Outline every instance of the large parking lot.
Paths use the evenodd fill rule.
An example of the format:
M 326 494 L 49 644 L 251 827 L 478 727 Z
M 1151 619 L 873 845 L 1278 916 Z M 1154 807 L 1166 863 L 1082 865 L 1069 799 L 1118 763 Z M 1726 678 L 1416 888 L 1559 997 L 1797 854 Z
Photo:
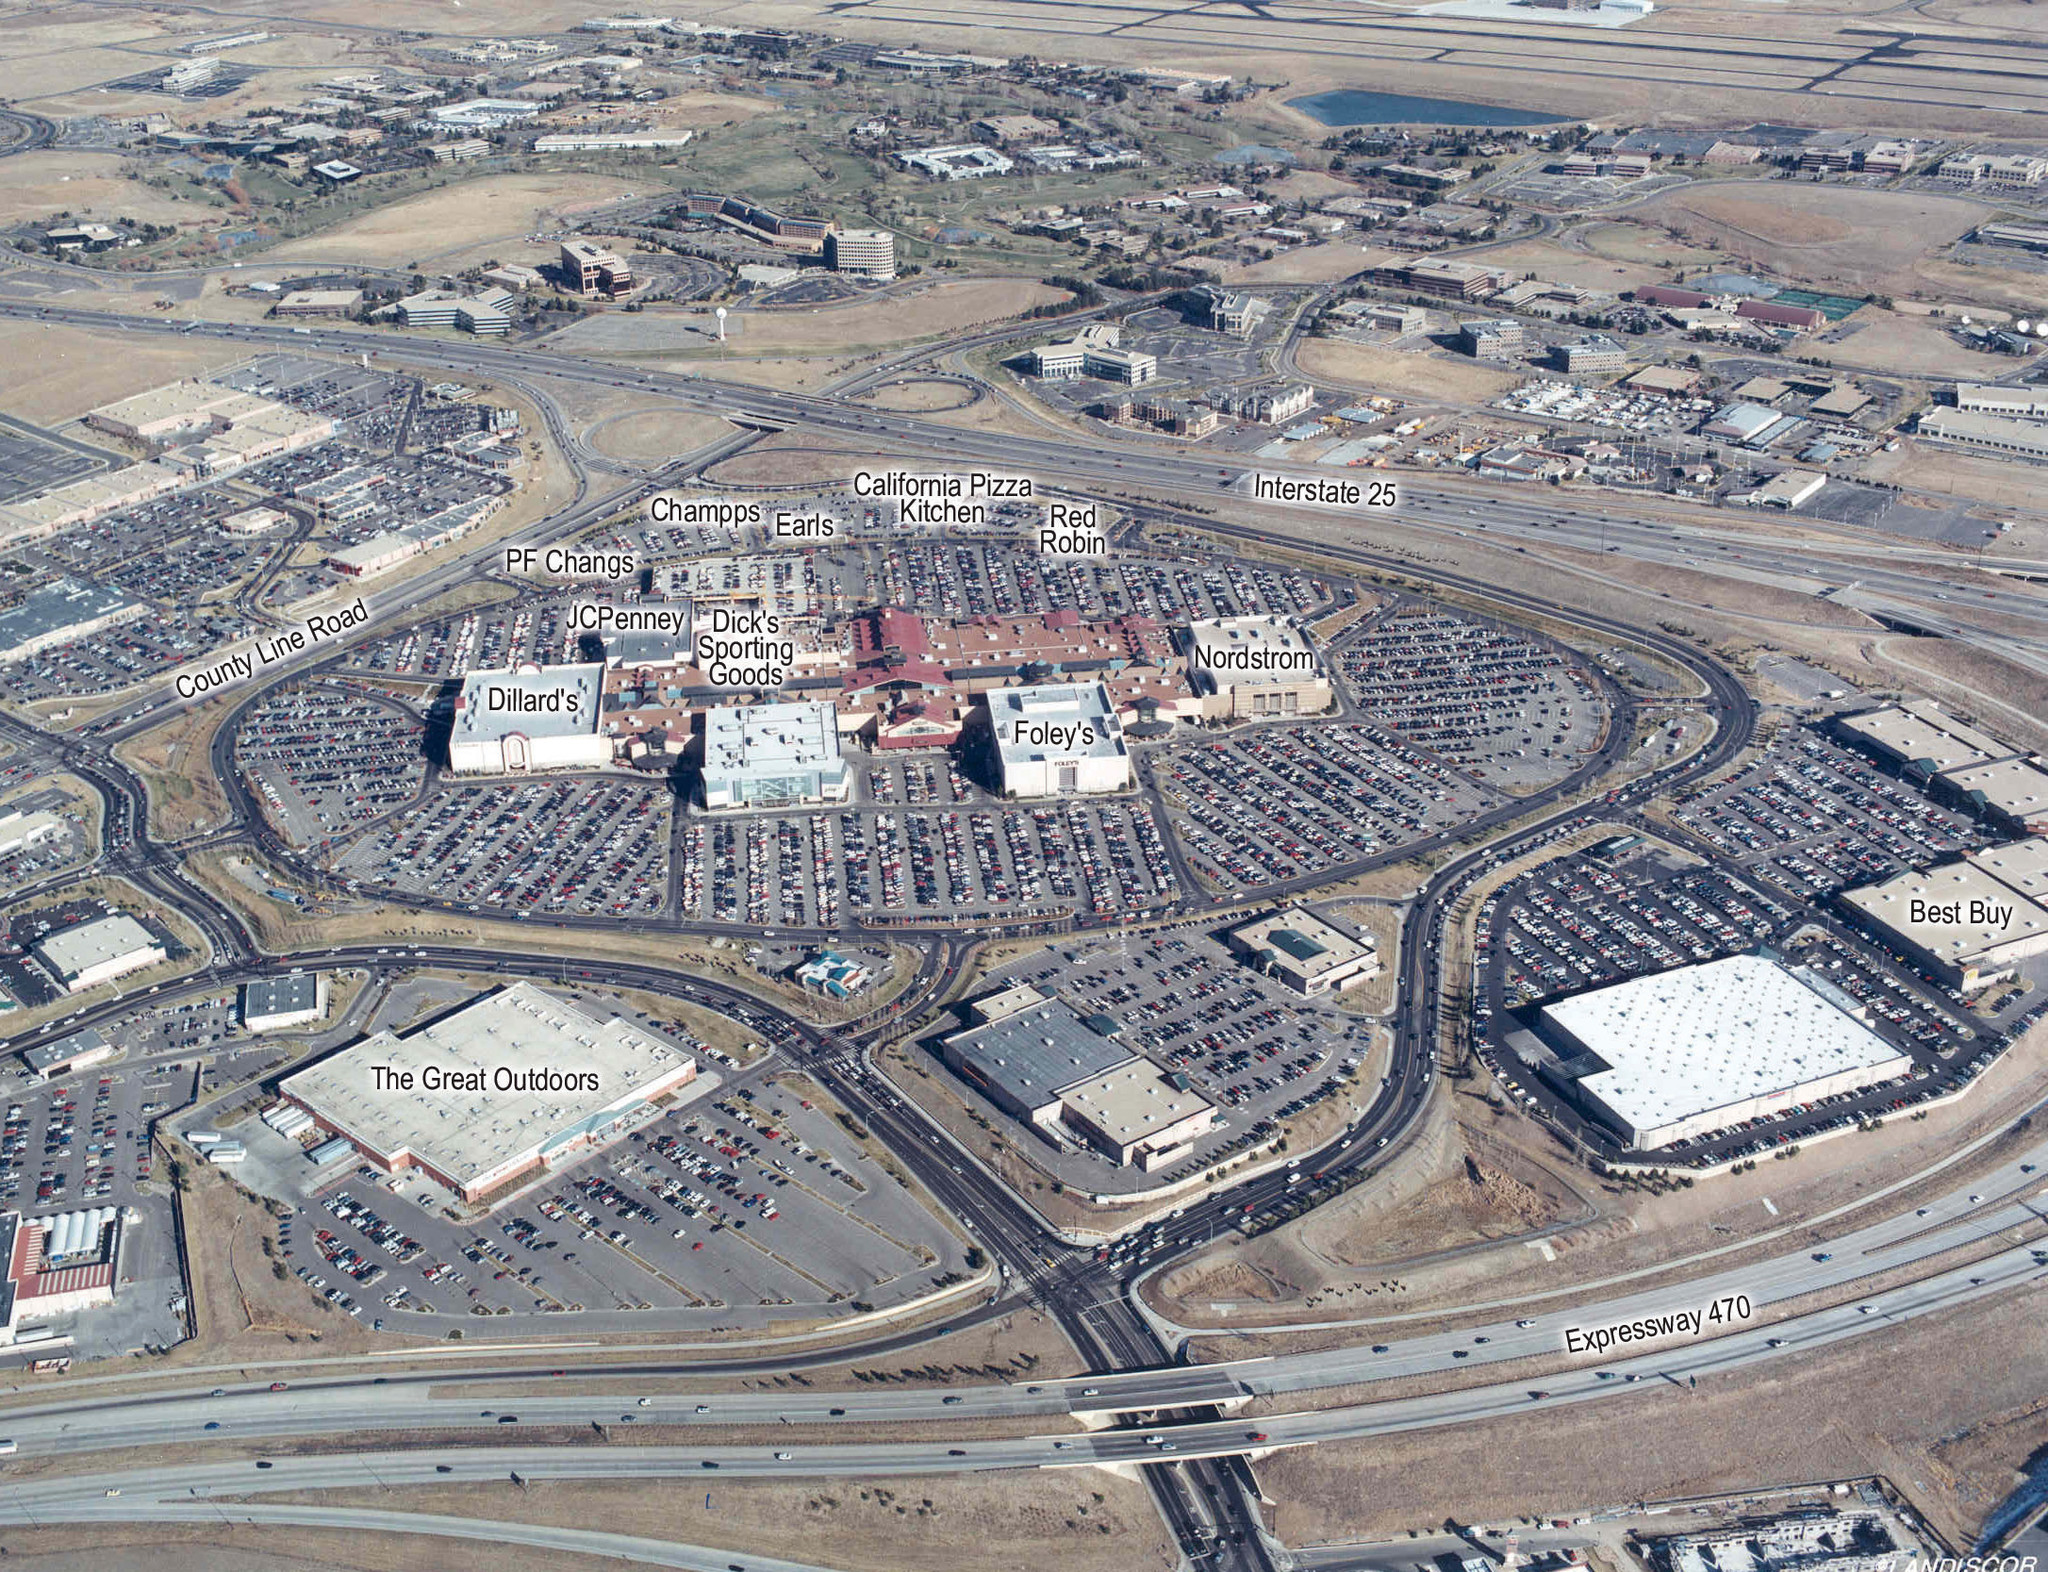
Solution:
M 1486 1065 L 1561 1122 L 1587 1128 L 1502 1045 L 1520 1023 L 1512 1012 L 1642 975 L 1770 946 L 1793 961 L 1806 963 L 1868 1010 L 1870 1027 L 1913 1058 L 1914 1069 L 1900 1082 L 1828 1097 L 1667 1149 L 1673 1163 L 1703 1163 L 1752 1156 L 1831 1130 L 1906 1111 L 1975 1077 L 2030 1020 L 2018 991 L 1982 1015 L 1962 995 L 1916 971 L 1836 918 L 1824 900 L 1834 889 L 1893 871 L 1888 861 L 1912 850 L 1903 837 L 1924 838 L 1923 862 L 1963 830 L 1938 806 L 1824 738 L 1789 727 L 1763 756 L 1729 782 L 1707 788 L 1679 820 L 1728 853 L 1713 864 L 1643 843 L 1576 853 L 1546 864 L 1490 895 L 1480 910 L 1477 1042 Z
M 1026 1143 L 1034 1159 L 1064 1181 L 1095 1189 L 1139 1190 L 1180 1179 L 1275 1134 L 1281 1124 L 1341 1090 L 1365 1059 L 1372 1038 L 1369 1022 L 1308 1000 L 1233 957 L 1219 938 L 1191 923 L 1158 935 L 1124 935 L 1046 950 L 989 976 L 984 987 L 990 992 L 1024 982 L 1056 995 L 1082 1014 L 1109 1014 L 1123 1029 L 1118 1043 L 1187 1078 L 1191 1088 L 1219 1107 L 1219 1125 L 1182 1162 L 1153 1174 L 1113 1165 L 1076 1141 L 1054 1149 L 1033 1136 Z M 966 1081 L 946 1071 L 948 1084 L 986 1116 L 1007 1125 L 1013 1122 Z
M 393 699 L 367 694 L 330 677 L 305 686 L 273 690 L 244 717 L 235 741 L 235 761 L 251 791 L 261 798 L 274 825 L 292 843 L 301 846 L 358 828 L 411 802 L 425 775 L 424 733 L 420 718 Z
M 346 849 L 333 866 L 340 875 L 478 909 L 488 907 L 609 916 L 656 913 L 665 907 L 668 894 L 671 793 L 661 782 L 566 780 L 549 783 L 452 787 L 379 826 Z
M 19 889 L 77 864 L 88 855 L 92 839 L 87 823 L 97 811 L 63 790 L 49 788 L 23 793 L 0 803 L 0 817 L 51 813 L 61 824 L 56 834 L 0 856 L 0 890 Z
M 126 687 L 243 638 L 253 631 L 253 624 L 226 612 L 164 611 L 49 648 L 0 668 L 7 695 L 19 701 L 65 696 L 93 695 Z
M 1991 842 L 1983 827 L 1942 805 L 1816 730 L 1788 725 L 1748 767 L 1732 777 L 1679 796 L 1672 817 L 1736 865 L 1803 901 L 1889 877 L 1907 867 L 1935 863 Z
M 903 764 L 891 761 L 871 773 L 906 807 L 693 820 L 683 827 L 680 881 L 682 916 L 748 924 L 831 927 L 841 921 L 1009 921 L 1083 911 L 1104 917 L 1161 907 L 1180 896 L 1180 884 L 1150 809 L 1135 800 L 918 808 L 908 802 L 957 802 L 975 790 L 943 761 Z
M 201 488 L 151 500 L 66 529 L 41 547 L 69 571 L 96 575 L 132 596 L 192 606 L 235 585 L 264 566 L 290 532 L 285 526 L 257 536 L 230 536 L 211 528 L 221 519 L 249 506 L 248 500 L 214 488 Z
M 1358 703 L 1416 747 L 1506 791 L 1519 794 L 1541 789 L 1566 777 L 1600 746 L 1610 717 L 1608 704 L 1579 656 L 1525 632 L 1422 605 L 1404 604 L 1367 621 L 1361 631 L 1338 645 L 1336 667 Z
M 1320 874 L 1433 835 L 1505 800 L 1371 724 L 1337 723 L 1259 728 L 1230 741 L 1169 748 L 1151 758 L 1151 773 L 1173 802 L 1174 825 L 1194 869 L 1220 888 L 1249 888 Z
M 524 663 L 557 664 L 579 660 L 580 635 L 569 624 L 570 611 L 579 599 L 592 599 L 589 595 L 552 594 L 523 597 L 515 602 L 477 608 L 456 616 L 414 626 L 396 635 L 362 641 L 349 651 L 349 663 L 357 669 L 411 676 L 448 677 Z

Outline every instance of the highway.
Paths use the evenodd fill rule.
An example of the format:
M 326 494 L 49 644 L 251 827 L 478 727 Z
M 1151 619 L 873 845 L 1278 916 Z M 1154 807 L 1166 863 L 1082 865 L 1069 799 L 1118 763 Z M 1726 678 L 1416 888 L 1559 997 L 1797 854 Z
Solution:
M 963 1443 L 958 1455 L 943 1435 L 947 1425 L 1070 1414 L 1095 1424 L 1112 1415 L 1200 1409 L 1422 1376 L 1454 1384 L 1427 1397 L 1267 1416 L 1249 1424 L 1280 1443 L 1344 1438 L 1515 1410 L 1533 1401 L 1581 1401 L 1625 1392 L 1635 1375 L 1720 1371 L 1801 1351 L 2048 1277 L 2048 1139 L 1949 1194 L 1825 1239 L 1671 1283 L 1389 1341 L 1193 1366 L 1176 1365 L 1009 1384 L 896 1389 L 672 1391 L 676 1362 L 586 1363 L 564 1356 L 559 1375 L 529 1366 L 311 1378 L 276 1392 L 264 1381 L 137 1394 L 17 1402 L 0 1411 L 0 1424 L 26 1455 L 68 1454 L 194 1439 L 245 1440 L 402 1431 L 500 1431 L 509 1412 L 523 1425 L 641 1424 L 706 1429 L 804 1427 L 804 1464 L 819 1466 L 814 1429 L 894 1424 L 931 1432 L 924 1451 L 878 1453 L 877 1467 L 921 1459 L 937 1466 L 1034 1466 L 1036 1462 L 1127 1461 L 1134 1455 L 1131 1429 Z M 1654 1352 L 1583 1350 L 1568 1334 L 1643 1322 L 1686 1310 L 1703 1313 L 1694 1335 L 1661 1338 Z M 1171 1426 L 1178 1453 L 1243 1452 L 1246 1423 L 1222 1418 Z M 589 1379 L 645 1388 L 622 1396 L 554 1395 L 557 1381 Z M 760 1448 L 728 1447 L 698 1454 L 751 1469 Z M 532 1390 L 482 1401 L 462 1389 L 514 1383 Z M 1907 1279 L 1858 1296 L 1858 1284 L 1903 1271 Z M 1517 1379 L 1488 1378 L 1489 1366 L 1523 1366 Z M 1817 1309 L 1798 1304 L 1816 1295 L 1838 1301 Z M 1925 1270 L 1952 1251 L 1970 1257 Z

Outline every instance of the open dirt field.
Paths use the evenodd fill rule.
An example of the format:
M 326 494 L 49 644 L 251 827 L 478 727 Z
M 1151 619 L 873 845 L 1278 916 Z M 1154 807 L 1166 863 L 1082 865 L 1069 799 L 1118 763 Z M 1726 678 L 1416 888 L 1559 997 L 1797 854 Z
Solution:
M 1684 237 L 1710 245 L 1783 276 L 1846 293 L 1908 293 L 1918 281 L 1916 265 L 1928 251 L 1968 231 L 1984 214 L 1979 204 L 1946 197 L 1799 182 L 1740 182 L 1701 184 L 1666 195 L 1638 210 L 1642 218 L 1672 226 Z
M 1303 339 L 1295 355 L 1302 370 L 1319 381 L 1327 381 L 1411 399 L 1482 403 L 1517 385 L 1523 378 L 1473 361 L 1400 351 L 1333 339 Z
M 712 483 L 795 486 L 820 482 L 844 482 L 859 462 L 856 451 L 785 434 L 758 443 L 739 454 L 712 467 L 705 477 Z
M 1990 457 L 1977 457 L 1905 437 L 1896 452 L 1873 451 L 1858 467 L 1858 474 L 1865 479 L 1903 484 L 1952 496 L 1976 497 L 1990 503 L 2032 508 L 2041 496 L 2039 471 L 2032 466 L 2006 462 Z
M 815 391 L 836 380 L 856 363 L 849 358 L 795 356 L 752 360 L 721 358 L 656 360 L 643 362 L 658 370 L 706 377 L 715 380 L 729 380 L 789 391 Z
M 1490 1423 L 1285 1451 L 1261 1465 L 1262 1483 L 1279 1501 L 1276 1530 L 1291 1545 L 1401 1530 L 1453 1514 L 1461 1521 L 1504 1522 L 1522 1514 L 1561 1515 L 1634 1501 L 1733 1490 L 1752 1485 L 1884 1473 L 1945 1533 L 1966 1543 L 1975 1524 L 2017 1480 L 2014 1471 L 2048 1435 L 2048 1372 L 2037 1315 L 2027 1296 L 2005 1296 L 1744 1373 L 1702 1377 L 1697 1392 L 1666 1382 L 1646 1382 L 1623 1398 Z M 1958 1361 L 1958 1349 L 2007 1349 L 2017 1357 Z M 1356 1488 L 1369 1470 L 1373 1489 Z
M 550 215 L 586 210 L 647 186 L 611 177 L 567 173 L 491 175 L 425 192 L 313 234 L 287 241 L 266 253 L 269 260 L 334 261 L 401 267 L 411 262 L 451 266 L 464 252 L 502 242 L 516 242 L 548 224 Z
M 226 823 L 229 807 L 226 795 L 207 762 L 215 732 L 233 705 L 226 696 L 190 706 L 163 724 L 115 746 L 115 755 L 142 776 L 148 805 L 150 834 L 169 842 Z
M 1514 274 L 1532 273 L 1543 279 L 1613 293 L 1669 279 L 1674 267 L 1688 263 L 1641 260 L 1631 257 L 1613 257 L 1589 241 L 1582 248 L 1543 240 L 1528 240 L 1486 249 L 1481 258 L 1486 265 L 1507 268 Z M 1601 232 L 1620 236 L 1644 233 L 1617 225 L 1601 225 Z M 1649 248 L 1630 246 L 1630 250 Z
M 154 50 L 169 48 L 163 41 L 168 31 L 160 18 L 142 12 L 14 8 L 0 41 L 0 98 L 23 102 L 138 73 L 166 60 Z
M 1867 305 L 1849 320 L 1856 330 L 1842 342 L 1805 346 L 1800 353 L 1821 364 L 1871 371 L 1882 375 L 1989 380 L 2007 375 L 2012 369 L 2012 358 L 1968 349 L 1951 338 L 1940 321 L 1903 313 L 1886 312 Z
M 0 380 L 0 412 L 47 425 L 76 418 L 90 409 L 179 377 L 203 374 L 246 358 L 247 348 L 195 339 L 133 338 L 127 335 L 97 333 L 58 325 L 0 321 L 0 364 L 8 368 Z

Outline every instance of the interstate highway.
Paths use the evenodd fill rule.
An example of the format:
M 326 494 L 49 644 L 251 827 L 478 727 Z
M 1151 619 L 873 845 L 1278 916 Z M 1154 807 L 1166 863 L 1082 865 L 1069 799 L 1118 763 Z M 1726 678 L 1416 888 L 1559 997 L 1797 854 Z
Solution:
M 375 355 L 450 368 L 479 376 L 525 376 L 662 393 L 693 411 L 774 428 L 852 436 L 876 446 L 936 452 L 954 465 L 977 463 L 1001 472 L 1023 470 L 1072 483 L 1239 500 L 1248 467 L 1236 458 L 1212 467 L 1206 454 L 1194 464 L 1186 454 L 1101 438 L 1087 445 L 1049 433 L 1043 438 L 952 427 L 823 395 L 807 395 L 598 363 L 533 349 L 400 338 L 375 332 L 143 318 L 115 312 L 0 301 L 0 315 L 156 335 L 191 332 L 267 347 Z M 1858 560 L 1837 577 L 1923 604 L 1943 587 L 1939 580 L 1865 565 L 1863 559 L 1888 559 L 1936 568 L 1963 565 L 1958 552 L 1886 537 L 1849 541 L 1757 539 L 1754 515 L 1738 527 L 1711 525 L 1712 510 L 1679 509 L 1663 498 L 1657 503 L 1693 524 L 1645 521 L 1627 513 L 1602 514 L 1590 500 L 1574 496 L 1572 508 L 1546 507 L 1493 485 L 1403 474 L 1399 522 L 1454 533 L 1483 511 L 1490 528 L 1525 539 L 1556 538 L 1589 551 L 1618 545 L 1629 556 L 1716 572 L 1814 582 L 1816 556 L 1846 555 Z M 2048 601 L 2021 589 L 1967 590 L 1967 600 L 1939 614 L 1973 642 L 2001 632 L 1973 625 L 1966 612 L 1981 609 L 2031 622 L 2048 640 Z M 1289 472 L 1330 476 L 1315 465 L 1281 464 Z M 1302 509 L 1304 513 L 1330 520 L 1330 510 Z M 1712 558 L 1694 548 L 1712 543 Z

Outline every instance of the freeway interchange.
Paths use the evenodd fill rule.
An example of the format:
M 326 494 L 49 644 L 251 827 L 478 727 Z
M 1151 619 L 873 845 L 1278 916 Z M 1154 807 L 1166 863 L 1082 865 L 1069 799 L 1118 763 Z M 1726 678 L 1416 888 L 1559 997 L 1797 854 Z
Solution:
M 1250 1460 L 1268 1450 L 1597 1401 L 1720 1374 L 2040 1281 L 2037 1151 L 1920 1212 L 1878 1220 L 1809 1248 L 1583 1304 L 1315 1352 L 1215 1365 L 1176 1365 L 1184 1339 L 1139 1300 L 1144 1279 L 1289 1193 L 1285 1170 L 1205 1192 L 1126 1265 L 1097 1260 L 1096 1238 L 1057 1228 L 891 1088 L 871 1057 L 887 1033 L 879 1019 L 826 1031 L 726 985 L 670 967 L 606 961 L 608 983 L 747 1013 L 877 1136 L 1004 1267 L 1003 1288 L 941 1331 L 1040 1305 L 1062 1326 L 1093 1375 L 1015 1386 L 904 1393 L 553 1396 L 538 1378 L 532 1396 L 483 1402 L 425 1391 L 535 1375 L 534 1365 L 482 1350 L 420 1370 L 299 1377 L 281 1392 L 239 1382 L 12 1406 L 2 1421 L 24 1454 L 69 1456 L 150 1443 L 324 1438 L 335 1454 L 264 1461 L 264 1490 L 531 1477 L 870 1475 L 1084 1465 L 1140 1466 L 1190 1562 L 1249 1570 L 1278 1564 L 1261 1526 Z M 404 343 L 374 333 L 159 321 L 86 309 L 4 303 L 0 314 L 136 333 L 188 332 L 299 351 L 372 352 L 530 387 L 541 379 L 637 389 L 742 428 L 712 451 L 605 490 L 577 462 L 578 493 L 566 508 L 510 537 L 523 544 L 569 535 L 777 430 L 799 429 L 1160 499 L 1134 509 L 1134 521 L 1192 528 L 1247 552 L 1300 545 L 1285 523 L 1226 521 L 1247 472 L 1156 452 L 963 430 L 852 404 L 843 390 L 810 396 L 595 365 L 544 352 L 454 343 Z M 1399 1154 L 1429 1101 L 1447 1021 L 1440 945 L 1452 906 L 1484 874 L 1585 824 L 1624 814 L 1734 761 L 1753 740 L 1758 709 L 1733 673 L 1673 633 L 1550 604 L 1541 596 L 1363 543 L 1316 540 L 1314 553 L 1351 572 L 1403 574 L 1644 649 L 1688 672 L 1714 725 L 1704 748 L 1587 799 L 1626 753 L 1630 728 L 1618 723 L 1600 752 L 1558 785 L 1383 858 L 1301 882 L 1301 889 L 1431 851 L 1446 854 L 1405 907 L 1392 1062 L 1385 1085 L 1346 1131 L 1304 1160 L 1330 1182 L 1369 1174 Z M 1964 643 L 1988 643 L 2048 670 L 2048 613 L 2037 596 L 1995 587 L 1939 610 L 1926 604 L 1952 555 L 1910 545 L 1814 548 L 1706 523 L 1603 517 L 1441 484 L 1405 482 L 1401 524 L 1435 536 L 1547 542 L 1705 570 L 1737 582 L 1846 582 Z M 179 701 L 163 689 L 119 723 L 59 741 L 9 719 L 0 733 L 90 783 L 105 803 L 106 870 L 128 878 L 197 925 L 214 952 L 207 970 L 166 989 L 169 998 L 314 963 L 384 973 L 434 965 L 545 978 L 566 965 L 559 955 L 424 944 L 266 954 L 244 922 L 187 877 L 178 848 L 151 839 L 142 785 L 109 746 L 159 723 Z M 251 1462 L 22 1480 L 0 1496 L 0 1521 L 174 1520 L 208 1512 L 207 1498 L 255 1488 Z M 1603 1326 L 1735 1293 L 1763 1310 L 1969 1249 L 1976 1257 L 1838 1304 L 1648 1353 L 1554 1369 L 1567 1327 Z M 783 1423 L 805 1429 L 785 1447 L 664 1444 L 617 1451 L 521 1441 L 535 1425 L 582 1433 L 628 1425 L 707 1431 Z M 1375 1380 L 1474 1375 L 1431 1396 L 1239 1416 L 1232 1409 Z M 891 932 L 921 951 L 906 1016 L 940 1002 L 977 940 L 965 931 Z M 387 627 L 479 569 L 477 554 L 366 596 L 373 627 Z M 681 1352 L 631 1364 L 566 1362 L 568 1374 L 714 1379 L 746 1364 Z M 1081 1415 L 1095 1428 L 1000 1439 L 946 1437 L 953 1422 Z M 933 1333 L 913 1330 L 761 1364 L 779 1369 L 913 1347 Z M 347 1438 L 407 1431 L 475 1432 L 497 1444 L 380 1451 Z M 224 723 L 209 762 L 235 799 L 237 825 L 210 842 L 263 833 L 229 760 Z M 816 1433 L 886 1422 L 930 1431 L 918 1441 L 816 1440 Z M 236 1506 L 276 1522 L 357 1521 L 336 1509 Z M 66 1026 L 112 1022 L 133 1001 L 113 1000 Z M 729 934 L 732 925 L 663 920 L 676 933 Z M 271 684 L 320 668 L 318 653 L 268 675 Z M 605 920 L 562 917 L 536 926 L 603 932 Z M 1525 1361 L 1535 1370 L 1487 1380 L 1487 1367 Z M 790 1565 L 747 1556 L 749 1570 Z

